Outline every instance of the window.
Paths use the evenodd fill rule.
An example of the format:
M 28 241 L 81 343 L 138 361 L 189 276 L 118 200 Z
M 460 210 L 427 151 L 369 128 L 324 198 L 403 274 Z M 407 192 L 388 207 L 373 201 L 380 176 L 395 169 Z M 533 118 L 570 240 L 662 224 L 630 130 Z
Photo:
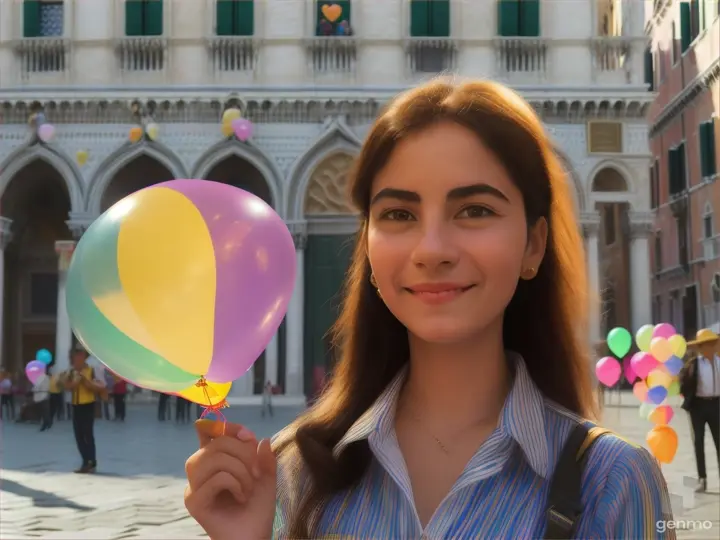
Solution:
M 613 205 L 609 204 L 605 206 L 604 205 L 602 219 L 604 227 L 604 237 L 605 245 L 609 246 L 615 243 L 616 230 L 615 209 Z
M 717 168 L 715 150 L 715 124 L 717 119 L 716 117 L 708 121 L 700 124 L 699 129 L 700 162 L 701 178 L 713 177 L 717 172 Z
M 338 35 L 343 36 L 348 35 L 352 35 L 351 20 L 351 0 L 337 0 L 332 2 L 328 2 L 316 0 L 317 14 L 316 36 L 327 36 Z M 339 13 L 333 13 L 333 10 L 338 10 L 339 7 Z
M 713 275 L 711 283 L 711 287 L 712 301 L 714 305 L 720 303 L 720 272 Z
M 713 216 L 712 212 L 707 209 L 703 217 L 703 235 L 705 239 L 711 239 L 714 235 L 714 229 Z
M 657 209 L 659 206 L 660 193 L 659 192 L 659 161 L 656 159 L 652 165 L 649 170 L 650 181 L 651 199 L 651 209 Z
M 58 277 L 57 273 L 33 273 L 30 279 L 30 314 L 34 316 L 51 316 L 55 317 L 57 313 L 58 285 Z
M 679 265 L 685 268 L 689 265 L 688 237 L 688 226 L 687 228 L 688 221 L 686 212 L 682 212 L 676 219 L 678 247 L 678 261 Z
M 163 0 L 125 0 L 125 30 L 126 36 L 162 36 L 163 32 Z
M 63 35 L 64 23 L 64 6 L 62 0 L 43 1 L 39 0 L 24 0 L 23 5 L 23 37 L 27 38 L 44 37 L 58 37 Z
M 648 84 L 648 90 L 653 91 L 655 86 L 654 81 L 654 57 L 652 51 L 650 47 L 645 50 L 644 59 L 644 81 L 647 86 Z
M 680 194 L 686 189 L 687 185 L 685 159 L 685 142 L 668 151 L 668 170 L 669 192 L 671 196 Z
M 654 265 L 656 273 L 661 273 L 663 265 L 662 254 L 662 233 L 658 230 L 655 235 L 654 242 Z
M 652 314 L 654 321 L 658 321 L 663 320 L 662 307 L 662 297 L 658 295 L 654 297 L 652 309 L 653 313 Z
M 412 0 L 410 6 L 410 33 L 412 37 L 450 37 L 450 4 L 449 0 Z
M 497 29 L 498 35 L 504 37 L 536 37 L 540 36 L 540 4 L 539 0 L 498 0 Z
M 219 36 L 254 36 L 254 0 L 217 0 L 216 5 L 216 34 Z
M 689 2 L 680 2 L 680 24 L 681 36 L 680 40 L 681 44 L 681 52 L 683 53 L 687 51 L 694 38 L 692 31 L 691 11 Z

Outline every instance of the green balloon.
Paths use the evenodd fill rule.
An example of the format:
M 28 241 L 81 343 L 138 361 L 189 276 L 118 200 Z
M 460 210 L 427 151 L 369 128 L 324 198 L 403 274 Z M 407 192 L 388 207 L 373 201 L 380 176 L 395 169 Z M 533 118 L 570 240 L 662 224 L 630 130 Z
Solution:
M 644 420 L 648 420 L 649 416 L 656 407 L 656 405 L 649 403 L 642 403 L 639 408 L 639 414 L 640 418 Z
M 675 396 L 680 394 L 680 385 L 679 381 L 675 380 L 673 381 L 672 381 L 668 388 L 668 396 Z
M 607 343 L 610 350 L 616 357 L 623 358 L 629 352 L 632 345 L 632 336 L 625 328 L 617 327 L 610 331 L 607 337 Z

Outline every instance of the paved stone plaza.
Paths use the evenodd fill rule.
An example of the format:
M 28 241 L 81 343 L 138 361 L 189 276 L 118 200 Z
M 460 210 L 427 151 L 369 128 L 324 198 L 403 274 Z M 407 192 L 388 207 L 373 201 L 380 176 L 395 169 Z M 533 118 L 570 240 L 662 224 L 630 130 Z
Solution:
M 6 424 L 2 426 L 2 483 L 0 487 L 0 539 L 38 538 L 75 540 L 90 539 L 187 539 L 203 537 L 203 532 L 187 515 L 183 505 L 184 461 L 198 446 L 192 425 L 157 422 L 155 408 L 149 405 L 130 406 L 125 424 L 103 421 L 96 423 L 99 469 L 97 475 L 79 476 L 71 472 L 79 463 L 69 422 L 57 423 L 49 432 L 39 433 L 35 425 Z M 720 530 L 720 497 L 718 493 L 718 467 L 708 432 L 706 439 L 711 493 L 697 496 L 692 509 L 676 509 L 676 519 L 711 522 L 711 528 L 680 532 L 678 537 L 687 539 L 718 538 Z M 663 469 L 672 491 L 681 494 L 683 477 L 696 475 L 687 420 L 683 412 L 673 422 L 682 443 L 676 461 Z M 229 419 L 244 423 L 260 436 L 269 436 L 289 422 L 297 411 L 287 409 L 277 411 L 274 419 L 261 419 L 258 407 L 234 407 L 228 410 Z M 642 442 L 650 425 L 638 418 L 637 408 L 613 407 L 606 409 L 603 423 L 634 442 Z

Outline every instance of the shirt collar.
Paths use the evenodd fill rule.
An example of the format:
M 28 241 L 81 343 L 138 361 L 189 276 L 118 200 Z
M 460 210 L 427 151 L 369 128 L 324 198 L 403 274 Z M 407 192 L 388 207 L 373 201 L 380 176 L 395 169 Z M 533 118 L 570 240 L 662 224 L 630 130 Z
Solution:
M 549 456 L 547 438 L 545 431 L 545 404 L 543 396 L 532 380 L 521 356 L 510 351 L 506 356 L 514 371 L 513 383 L 500 415 L 498 430 L 515 441 L 523 452 L 529 464 L 538 475 L 547 478 L 549 473 Z M 335 447 L 333 452 L 336 457 L 349 445 L 376 435 L 383 437 L 394 431 L 394 422 L 397 402 L 399 394 L 407 376 L 407 366 L 395 378 L 370 408 L 354 423 Z

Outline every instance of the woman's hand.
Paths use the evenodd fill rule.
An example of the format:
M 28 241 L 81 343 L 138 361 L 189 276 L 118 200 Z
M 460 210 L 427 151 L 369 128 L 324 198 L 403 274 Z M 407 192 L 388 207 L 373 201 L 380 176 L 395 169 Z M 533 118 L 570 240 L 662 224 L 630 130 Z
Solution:
M 234 540 L 241 537 L 250 540 L 263 540 L 271 538 L 276 502 L 276 460 L 267 439 L 258 443 L 253 433 L 240 425 L 199 419 L 196 423 L 201 448 L 186 461 L 186 472 L 189 484 L 185 492 L 185 504 L 190 514 L 203 528 L 212 540 Z

